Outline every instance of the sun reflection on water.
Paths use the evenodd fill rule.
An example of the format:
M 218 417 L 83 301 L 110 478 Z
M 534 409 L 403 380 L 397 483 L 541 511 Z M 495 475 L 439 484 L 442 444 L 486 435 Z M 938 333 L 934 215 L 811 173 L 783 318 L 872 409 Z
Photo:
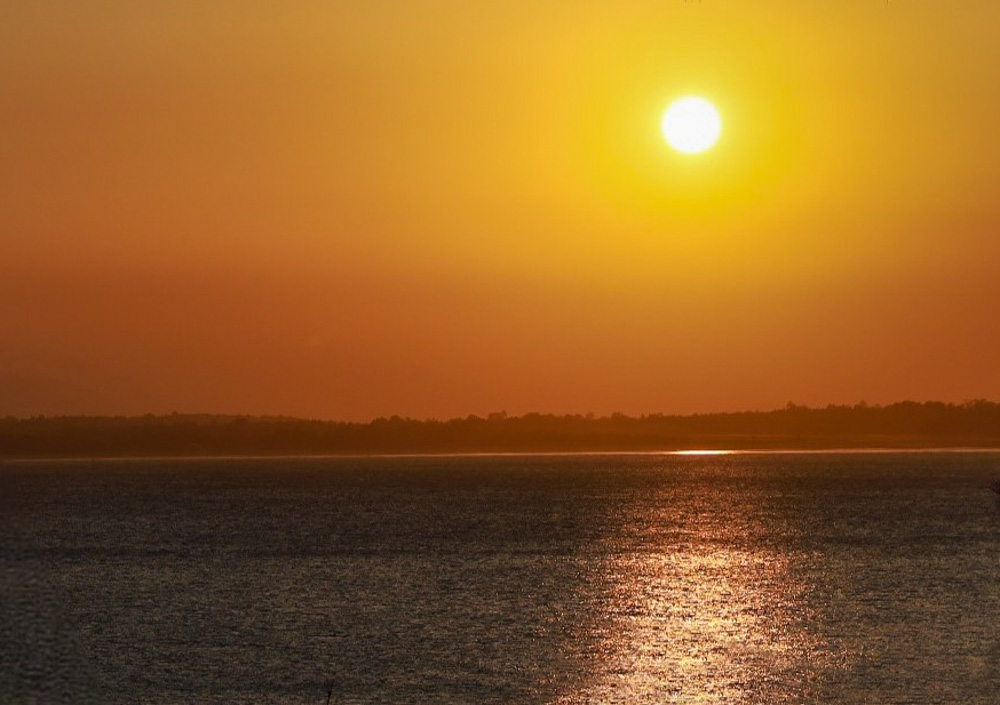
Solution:
M 796 578 L 792 563 L 797 558 L 768 540 L 758 540 L 758 535 L 783 531 L 763 506 L 749 502 L 744 507 L 719 508 L 717 492 L 711 490 L 708 497 L 660 497 L 634 503 L 620 518 L 635 530 L 618 545 L 610 547 L 604 567 L 607 595 L 600 657 L 587 684 L 558 703 L 795 703 L 809 698 L 802 675 L 823 650 L 810 629 L 805 586 Z

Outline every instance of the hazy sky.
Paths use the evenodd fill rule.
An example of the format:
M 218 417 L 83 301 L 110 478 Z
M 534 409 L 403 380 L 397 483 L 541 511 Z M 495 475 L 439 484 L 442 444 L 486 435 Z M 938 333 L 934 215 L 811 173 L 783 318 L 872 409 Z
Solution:
M 359 420 L 393 414 L 439 418 L 493 411 L 672 413 L 898 400 L 1000 398 L 1000 3 L 995 0 L 741 0 L 569 1 L 361 0 L 278 2 L 270 0 L 7 0 L 0 3 L 0 414 L 213 412 L 268 413 Z M 659 117 L 672 97 L 701 94 L 719 106 L 723 135 L 713 151 L 694 157 L 672 153 L 659 135 Z

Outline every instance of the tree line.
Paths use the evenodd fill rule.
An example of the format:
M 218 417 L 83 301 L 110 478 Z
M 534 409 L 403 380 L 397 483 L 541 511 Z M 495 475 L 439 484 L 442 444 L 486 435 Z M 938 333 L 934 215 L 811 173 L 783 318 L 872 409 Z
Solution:
M 959 404 L 905 401 L 883 406 L 864 404 L 811 408 L 790 403 L 778 410 L 684 415 L 560 415 L 531 413 L 514 417 L 502 412 L 447 420 L 382 417 L 367 423 L 312 420 L 283 417 L 180 414 L 133 416 L 43 416 L 0 419 L 0 457 L 53 457 L 360 454 L 498 452 L 647 451 L 707 448 L 742 449 L 773 449 L 969 447 L 1000 447 L 1000 404 L 984 399 Z

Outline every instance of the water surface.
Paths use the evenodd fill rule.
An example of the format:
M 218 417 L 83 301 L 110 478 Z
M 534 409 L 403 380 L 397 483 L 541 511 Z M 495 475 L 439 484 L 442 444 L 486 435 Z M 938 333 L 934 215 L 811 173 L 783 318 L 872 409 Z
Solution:
M 646 455 L 341 459 L 153 460 L 6 463 L 1 465 L 0 703 L 324 703 L 330 687 L 337 703 L 932 703 L 995 704 L 1000 664 L 1000 508 L 986 485 L 1000 474 L 998 453 L 650 456 Z

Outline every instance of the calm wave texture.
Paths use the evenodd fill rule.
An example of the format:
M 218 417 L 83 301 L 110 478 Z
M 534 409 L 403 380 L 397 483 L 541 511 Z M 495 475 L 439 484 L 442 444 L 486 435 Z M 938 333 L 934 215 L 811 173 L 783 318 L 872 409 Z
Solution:
M 0 703 L 324 704 L 332 688 L 332 703 L 630 703 L 840 703 L 996 705 L 1000 692 L 1000 507 L 987 485 L 1000 474 L 1000 454 L 912 453 L 908 454 L 791 454 L 696 457 L 641 455 L 608 456 L 10 462 L 1 464 Z

